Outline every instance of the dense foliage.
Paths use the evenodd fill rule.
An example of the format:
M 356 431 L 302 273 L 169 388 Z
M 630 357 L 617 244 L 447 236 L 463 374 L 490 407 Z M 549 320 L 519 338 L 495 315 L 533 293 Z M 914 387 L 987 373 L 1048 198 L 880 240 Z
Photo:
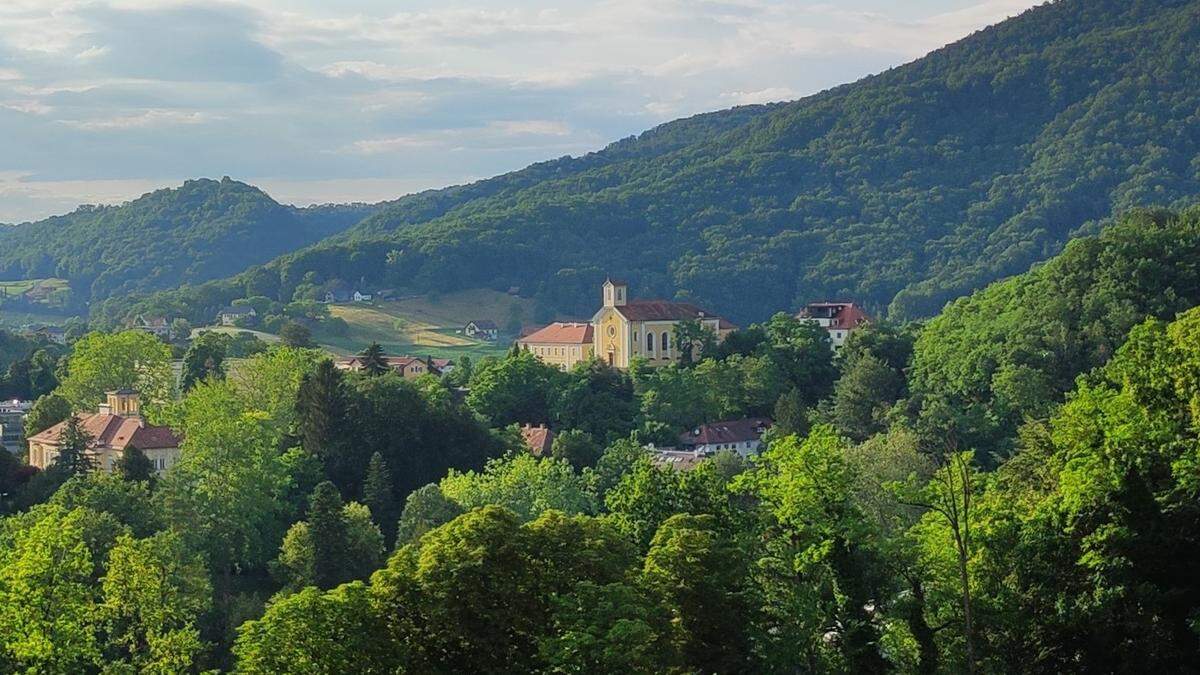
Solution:
M 941 315 L 928 323 L 916 343 L 911 375 L 913 394 L 923 428 L 938 436 L 950 435 L 955 443 L 985 451 L 1008 452 L 1018 426 L 1025 418 L 1044 418 L 1070 388 L 1078 375 L 1107 362 L 1133 326 L 1148 317 L 1168 319 L 1200 302 L 1200 208 L 1180 213 L 1135 211 L 1097 236 L 1073 241 L 1062 254 L 1029 272 L 998 283 L 949 305 Z
M 226 178 L 218 181 L 204 179 L 188 181 L 178 188 L 158 190 L 122 205 L 109 207 L 84 206 L 67 215 L 12 227 L 0 227 L 0 279 L 60 277 L 70 282 L 76 307 L 132 292 L 152 291 L 229 276 L 347 228 L 371 213 L 374 208 L 361 205 L 309 207 L 303 210 L 281 205 L 256 188 Z
M 0 465 L 6 515 L 0 522 L 0 670 L 65 672 L 192 672 L 210 668 L 245 673 L 538 672 L 870 673 L 1188 671 L 1200 655 L 1200 586 L 1191 567 L 1200 552 L 1200 309 L 1194 289 L 1196 213 L 1136 213 L 1037 268 L 965 299 L 925 326 L 877 323 L 855 332 L 835 357 L 823 331 L 783 314 L 716 343 L 698 338 L 687 363 L 619 372 L 593 360 L 564 373 L 519 350 L 437 377 L 406 379 L 389 372 L 343 373 L 318 352 L 280 345 L 224 368 L 222 339 L 198 337 L 189 349 L 190 387 L 155 396 L 153 412 L 184 436 L 181 461 L 160 477 L 134 452 L 111 475 L 92 471 L 84 429 L 69 420 L 58 463 L 41 473 Z M 118 380 L 154 390 L 166 347 L 143 333 L 87 334 L 64 361 L 61 385 L 38 402 L 36 420 L 60 418 Z M 673 443 L 691 424 L 773 413 L 777 420 L 757 457 L 719 453 L 686 470 L 656 459 L 646 443 Z M 1048 386 L 995 386 L 1006 379 L 980 375 L 983 388 L 959 393 L 945 375 L 1013 369 Z M 548 453 L 531 454 L 516 425 L 549 424 L 557 436 Z M 997 423 L 1000 405 L 1016 405 L 1022 413 Z
M 1041 6 L 901 67 L 790 104 L 741 108 L 673 122 L 584 157 L 555 160 L 473 185 L 406 197 L 342 235 L 236 279 L 135 305 L 159 310 L 205 306 L 262 293 L 288 302 L 296 291 L 338 279 L 423 292 L 488 287 L 504 290 L 514 286 L 538 299 L 543 317 L 555 310 L 582 316 L 594 309 L 595 288 L 608 272 L 628 278 L 639 296 L 687 296 L 743 324 L 821 297 L 848 296 L 879 310 L 890 305 L 895 317 L 933 316 L 945 302 L 1056 253 L 1074 232 L 1118 210 L 1140 205 L 1171 205 L 1200 193 L 1194 165 L 1200 145 L 1195 114 L 1200 102 L 1200 60 L 1192 48 L 1200 19 L 1194 0 L 1063 0 Z M 114 317 L 130 309 L 124 305 L 108 308 Z

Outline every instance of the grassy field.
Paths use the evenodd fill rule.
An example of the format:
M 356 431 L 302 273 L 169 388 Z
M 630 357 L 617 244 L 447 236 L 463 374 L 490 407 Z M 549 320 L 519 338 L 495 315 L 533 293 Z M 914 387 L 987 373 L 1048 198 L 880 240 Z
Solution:
M 212 326 L 193 329 L 190 337 L 193 339 L 203 332 L 212 332 L 230 335 L 236 335 L 243 332 L 250 333 L 267 343 L 277 343 L 281 339 L 276 335 L 260 331 L 250 329 L 227 326 Z
M 0 281 L 0 288 L 6 294 L 10 296 L 17 295 L 21 295 L 36 287 L 44 288 L 48 291 L 54 291 L 69 288 L 69 284 L 66 280 L 54 278 L 48 278 L 46 279 Z
M 314 333 L 314 339 L 329 350 L 341 354 L 356 354 L 372 342 L 379 342 L 389 354 L 429 355 L 446 358 L 454 358 L 468 355 L 473 358 L 503 354 L 510 344 L 506 338 L 492 344 L 476 340 L 457 333 L 468 322 L 474 320 L 491 320 L 504 327 L 516 307 L 522 318 L 532 315 L 532 302 L 494 291 L 477 289 L 446 295 L 433 299 L 422 296 L 383 302 L 330 306 L 331 315 L 345 320 L 350 327 L 348 334 L 343 336 L 332 335 L 319 330 Z
M 6 310 L 0 307 L 0 327 L 11 329 L 33 324 L 62 325 L 73 317 L 63 314 L 18 312 Z

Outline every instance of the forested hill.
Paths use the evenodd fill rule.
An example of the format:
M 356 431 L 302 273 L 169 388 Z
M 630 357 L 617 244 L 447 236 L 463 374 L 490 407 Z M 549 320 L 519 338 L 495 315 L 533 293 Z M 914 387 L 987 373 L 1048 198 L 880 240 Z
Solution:
M 607 273 L 628 277 L 639 295 L 688 296 L 741 322 L 815 298 L 852 297 L 879 309 L 890 304 L 898 316 L 933 315 L 946 301 L 1055 254 L 1075 230 L 1109 214 L 1137 205 L 1172 205 L 1200 193 L 1197 171 L 1200 142 L 1200 2 L 1193 0 L 1065 0 L 1039 7 L 902 67 L 792 103 L 735 110 L 674 122 L 585 157 L 552 161 L 477 184 L 403 198 L 348 232 L 268 266 L 284 300 L 309 271 L 319 280 L 362 278 L 415 291 L 518 286 L 551 308 L 579 313 L 595 304 L 595 285 Z M 245 278 L 222 289 L 232 293 Z
M 77 303 L 133 292 L 158 290 L 232 275 L 348 228 L 371 213 L 375 207 L 363 205 L 319 206 L 300 209 L 279 204 L 259 189 L 227 178 L 218 181 L 205 179 L 188 181 L 178 188 L 158 190 L 119 206 L 86 206 L 66 215 L 17 226 L 0 228 L 0 279 L 59 277 L 69 280 Z

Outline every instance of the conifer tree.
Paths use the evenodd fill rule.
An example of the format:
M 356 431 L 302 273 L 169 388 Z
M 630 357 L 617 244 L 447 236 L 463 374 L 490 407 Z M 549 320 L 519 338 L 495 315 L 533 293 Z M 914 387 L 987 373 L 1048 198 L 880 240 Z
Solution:
M 363 361 L 363 368 L 366 373 L 371 376 L 379 376 L 387 373 L 389 369 L 382 346 L 377 342 L 372 342 L 360 355 Z
M 96 468 L 94 460 L 87 452 L 93 439 L 84 428 L 79 417 L 74 414 L 67 418 L 64 428 L 59 437 L 59 453 L 56 459 L 55 465 L 68 476 L 83 475 Z
M 308 520 L 313 546 L 313 574 L 316 585 L 324 590 L 338 585 L 347 579 L 349 564 L 345 558 L 348 547 L 347 525 L 343 511 L 342 499 L 335 485 L 327 480 L 316 486 L 310 498 Z
M 810 426 L 807 416 L 807 412 L 802 395 L 798 389 L 793 388 L 779 398 L 774 408 L 775 427 L 779 434 L 786 435 L 806 435 Z
M 393 537 L 398 518 L 392 480 L 390 471 L 381 453 L 375 452 L 371 457 L 363 487 L 363 500 L 371 512 L 373 520 L 384 534 L 389 544 Z
M 154 465 L 142 450 L 134 447 L 129 447 L 124 451 L 122 457 L 115 463 L 115 468 L 123 478 L 128 481 L 145 482 L 150 481 L 154 476 Z
M 341 450 L 341 442 L 344 437 L 348 400 L 343 377 L 330 360 L 323 360 L 316 368 L 312 374 L 304 376 L 297 394 L 298 429 L 302 447 L 310 454 L 321 459 L 327 474 L 338 486 L 350 486 L 349 477 L 355 473 L 354 468 L 346 466 Z

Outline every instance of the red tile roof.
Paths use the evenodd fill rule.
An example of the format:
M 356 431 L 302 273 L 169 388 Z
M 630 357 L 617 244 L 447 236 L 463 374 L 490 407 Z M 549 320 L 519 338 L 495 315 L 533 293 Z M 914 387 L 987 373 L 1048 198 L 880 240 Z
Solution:
M 702 318 L 719 319 L 717 315 L 707 312 L 692 304 L 688 303 L 657 300 L 634 300 L 625 305 L 614 307 L 627 319 L 633 321 L 677 321 Z
M 80 418 L 83 428 L 93 439 L 92 447 L 110 447 L 121 451 L 131 446 L 143 449 L 179 448 L 180 438 L 168 427 L 147 426 L 141 417 L 125 417 L 109 413 L 93 413 Z M 65 420 L 29 438 L 28 441 L 57 446 L 66 424 Z
M 574 322 L 570 323 L 556 322 L 519 339 L 518 343 L 549 343 L 572 344 L 590 344 L 593 340 L 593 328 L 590 323 Z
M 798 318 L 830 318 L 830 327 L 843 328 L 853 328 L 870 321 L 870 318 L 861 307 L 852 302 L 826 302 L 811 302 L 797 314 Z
M 554 436 L 553 431 L 544 425 L 535 427 L 527 424 L 521 427 L 521 434 L 526 444 L 535 456 L 549 456 L 551 451 Z
M 679 436 L 681 446 L 690 446 L 735 443 L 757 440 L 761 438 L 763 432 L 773 424 L 769 418 L 748 418 L 748 419 L 724 421 L 702 425 Z

